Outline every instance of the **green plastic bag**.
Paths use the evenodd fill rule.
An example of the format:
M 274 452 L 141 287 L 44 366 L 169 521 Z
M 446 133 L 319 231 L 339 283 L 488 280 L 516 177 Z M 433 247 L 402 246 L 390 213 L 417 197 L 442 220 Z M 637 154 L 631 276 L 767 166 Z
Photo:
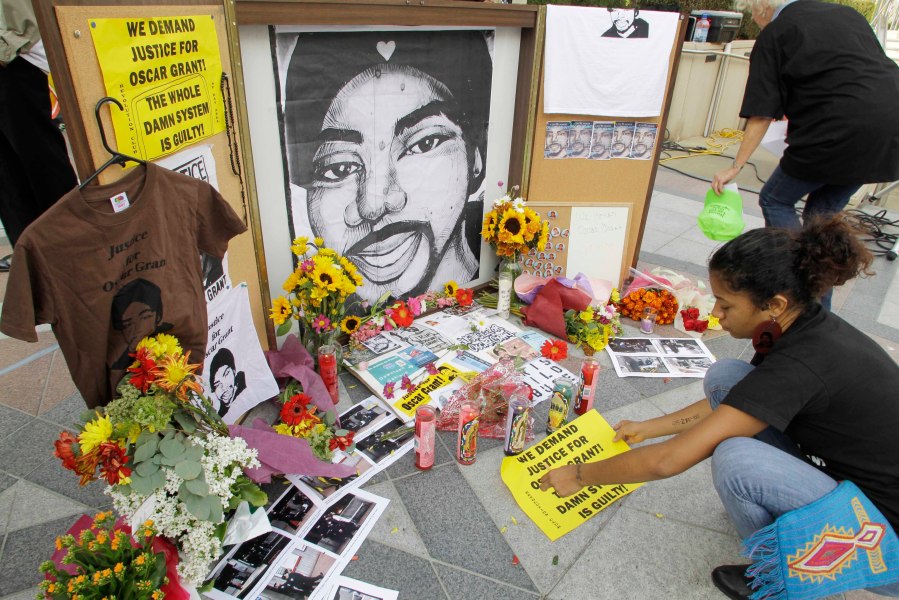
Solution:
M 717 241 L 728 241 L 738 236 L 745 228 L 742 212 L 742 199 L 736 184 L 727 184 L 719 197 L 710 187 L 706 195 L 704 207 L 698 217 L 698 226 L 708 238 Z

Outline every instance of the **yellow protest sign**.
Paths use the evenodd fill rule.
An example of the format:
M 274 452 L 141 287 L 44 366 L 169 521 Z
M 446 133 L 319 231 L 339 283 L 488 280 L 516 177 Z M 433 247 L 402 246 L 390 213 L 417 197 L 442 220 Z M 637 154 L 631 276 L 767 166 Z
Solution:
M 615 432 L 598 412 L 591 410 L 517 456 L 506 457 L 502 462 L 501 475 L 519 506 L 552 541 L 568 533 L 617 500 L 640 487 L 643 483 L 629 484 L 588 486 L 568 497 L 558 497 L 553 490 L 541 491 L 538 480 L 550 469 L 567 464 L 584 463 L 608 458 L 630 450 L 623 441 L 613 442 Z
M 411 392 L 407 394 L 394 403 L 393 407 L 403 414 L 413 417 L 417 408 L 430 402 L 431 398 L 430 394 L 438 389 L 447 385 L 461 375 L 461 372 L 448 365 L 443 365 L 438 368 L 437 374 L 430 375 Z
M 208 14 L 183 17 L 123 18 L 88 19 L 107 94 L 121 102 L 125 110 L 111 109 L 118 151 L 150 160 L 178 151 L 191 144 L 225 130 L 224 108 L 220 90 L 222 69 L 214 17 Z

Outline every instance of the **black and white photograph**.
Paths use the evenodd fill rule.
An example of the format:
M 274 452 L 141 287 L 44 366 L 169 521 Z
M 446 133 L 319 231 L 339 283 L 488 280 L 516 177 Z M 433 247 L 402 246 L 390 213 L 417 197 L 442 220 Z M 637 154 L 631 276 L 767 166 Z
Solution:
M 402 348 L 404 345 L 388 337 L 382 333 L 372 337 L 362 343 L 363 345 L 377 355 L 385 354 L 393 351 Z
M 327 596 L 328 600 L 397 600 L 398 596 L 398 591 L 388 589 L 341 575 L 337 579 L 329 595 Z
M 245 598 L 256 585 L 269 567 L 290 542 L 289 538 L 277 532 L 273 531 L 242 543 L 231 556 L 222 563 L 213 583 L 213 588 L 225 594 L 239 598 Z
M 611 158 L 611 148 L 614 124 L 613 122 L 598 122 L 592 124 L 592 130 L 591 146 L 589 155 L 589 159 L 596 160 L 607 160 Z
M 616 355 L 616 363 L 626 374 L 630 373 L 647 374 L 645 373 L 658 374 L 668 374 L 670 371 L 660 357 L 656 356 L 628 355 Z
M 344 489 L 359 478 L 365 475 L 373 466 L 372 462 L 357 451 L 349 455 L 343 455 L 342 460 L 338 458 L 335 462 L 355 467 L 355 472 L 343 478 L 335 477 L 303 475 L 297 478 L 298 482 L 310 488 L 310 493 L 316 494 L 323 500 L 327 500 L 339 491 Z
M 630 152 L 629 159 L 648 160 L 652 158 L 658 130 L 658 124 L 638 122 L 635 127 L 633 140 Z
M 569 127 L 570 123 L 566 121 L 551 121 L 546 123 L 546 130 L 544 152 L 544 158 L 551 159 L 561 159 L 566 157 L 569 135 Z
M 687 375 L 704 375 L 707 370 L 711 367 L 712 361 L 706 357 L 665 357 L 664 360 L 671 372 L 675 372 Z
M 435 331 L 413 323 L 412 325 L 404 328 L 398 328 L 384 334 L 391 338 L 397 339 L 409 345 L 423 347 L 427 348 L 431 351 L 437 353 L 448 348 L 452 344 L 449 340 Z
M 667 355 L 705 355 L 706 351 L 704 347 L 699 341 L 692 339 L 666 338 L 655 339 L 656 344 L 660 347 L 663 353 Z
M 316 522 L 304 537 L 304 541 L 315 545 L 335 554 L 340 555 L 372 512 L 375 503 L 365 501 L 353 494 L 348 494 L 331 506 Z
M 270 509 L 268 515 L 272 527 L 283 530 L 295 535 L 311 520 L 317 508 L 316 504 L 305 494 L 295 486 L 291 486 Z
M 397 452 L 408 442 L 414 438 L 414 431 L 409 431 L 400 436 L 382 440 L 381 436 L 404 426 L 403 422 L 397 418 L 393 418 L 363 439 L 356 443 L 357 451 L 362 452 L 375 463 L 380 463 L 393 452 Z
M 310 597 L 322 584 L 335 563 L 336 558 L 317 548 L 303 544 L 299 544 L 290 551 L 273 571 L 273 575 L 260 593 L 260 597 L 269 600 L 304 600 Z
M 658 351 L 650 338 L 616 338 L 609 341 L 608 348 L 615 353 L 625 353 L 638 354 L 657 353 Z
M 478 278 L 493 60 L 494 32 L 469 30 L 409 31 L 298 32 L 280 28 L 272 31 L 279 86 L 284 155 L 288 168 L 291 236 L 323 237 L 324 243 L 355 264 L 365 284 L 356 290 L 359 298 L 372 304 L 387 291 L 399 298 L 417 295 L 453 280 L 463 284 Z
M 649 23 L 639 16 L 640 11 L 636 8 L 620 7 L 610 8 L 607 9 L 611 21 L 611 25 L 607 30 L 602 33 L 602 37 L 626 39 L 640 39 L 649 37 Z
M 611 147 L 611 158 L 628 158 L 632 145 L 636 123 L 632 121 L 627 122 L 621 121 L 615 121 L 613 129 L 613 135 Z
M 389 418 L 392 413 L 384 406 L 376 400 L 372 398 L 361 402 L 355 405 L 339 416 L 340 426 L 344 429 L 354 432 L 357 439 L 363 436 L 368 428 L 369 430 L 373 425 Z
M 587 158 L 591 149 L 592 129 L 592 121 L 572 121 L 569 126 L 568 146 L 566 156 L 568 158 Z

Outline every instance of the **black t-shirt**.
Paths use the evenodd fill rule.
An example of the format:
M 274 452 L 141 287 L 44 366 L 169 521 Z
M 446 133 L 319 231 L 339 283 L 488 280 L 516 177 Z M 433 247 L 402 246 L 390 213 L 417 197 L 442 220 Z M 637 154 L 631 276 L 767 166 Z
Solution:
M 868 337 L 833 314 L 818 307 L 799 318 L 774 345 L 773 349 L 745 378 L 732 388 L 723 402 L 761 420 L 790 436 L 818 468 L 837 480 L 850 480 L 859 486 L 899 533 L 899 367 L 887 353 Z
M 798 0 L 782 9 L 781 14 L 762 30 L 752 50 L 749 73 L 740 116 L 746 118 L 753 116 L 788 119 L 788 146 L 780 165 L 788 175 L 806 180 L 845 185 L 892 181 L 899 178 L 899 68 L 889 59 L 865 19 L 854 8 L 810 0 Z

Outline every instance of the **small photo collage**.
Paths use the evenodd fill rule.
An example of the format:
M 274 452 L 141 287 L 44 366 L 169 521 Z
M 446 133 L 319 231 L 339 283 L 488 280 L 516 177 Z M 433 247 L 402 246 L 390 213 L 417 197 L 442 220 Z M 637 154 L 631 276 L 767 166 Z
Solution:
M 653 155 L 658 132 L 658 123 L 627 121 L 551 121 L 546 123 L 546 133 L 544 151 L 544 159 L 558 159 L 581 158 L 595 160 L 626 159 L 641 160 L 650 160 Z

